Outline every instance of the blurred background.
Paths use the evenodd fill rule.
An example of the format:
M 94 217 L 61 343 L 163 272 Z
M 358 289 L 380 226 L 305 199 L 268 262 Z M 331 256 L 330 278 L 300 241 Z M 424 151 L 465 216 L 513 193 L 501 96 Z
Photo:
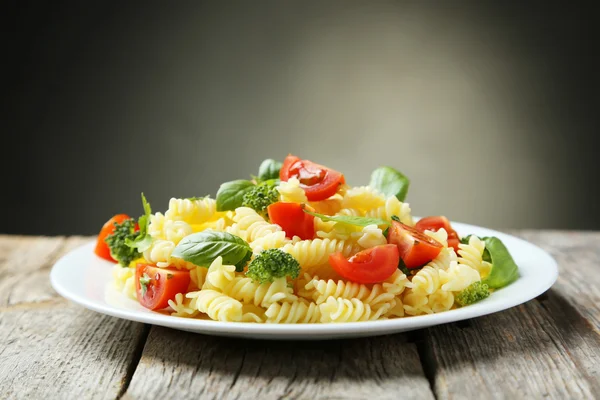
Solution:
M 595 137 L 598 131 L 598 65 L 592 9 L 545 2 L 301 1 L 128 2 L 14 2 L 3 14 L 6 45 L 1 128 L 3 133 L 1 233 L 42 234 L 94 234 L 113 213 L 142 214 L 140 192 L 144 191 L 155 211 L 166 209 L 170 197 L 214 195 L 220 183 L 254 174 L 264 158 L 283 159 L 289 152 L 344 172 L 350 185 L 367 185 L 371 171 L 382 164 L 394 166 L 412 179 L 408 199 L 415 215 L 447 215 L 451 220 L 498 228 L 600 229 L 600 212 L 592 206 L 597 172 Z

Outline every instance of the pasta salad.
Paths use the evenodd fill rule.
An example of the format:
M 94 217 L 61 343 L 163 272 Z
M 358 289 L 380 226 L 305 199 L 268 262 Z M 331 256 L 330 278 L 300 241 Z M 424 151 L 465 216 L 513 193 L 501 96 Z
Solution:
M 381 167 L 373 171 L 369 186 L 349 186 L 341 172 L 289 154 L 282 163 L 269 159 L 261 164 L 257 176 L 223 183 L 215 197 L 172 198 L 165 213 L 153 211 L 142 193 L 144 214 L 136 220 L 124 214 L 116 215 L 104 224 L 94 249 L 97 255 L 113 262 L 113 284 L 119 291 L 147 308 L 180 317 L 256 323 L 328 323 L 365 321 L 405 317 L 442 312 L 469 305 L 484 299 L 493 291 L 509 284 L 519 277 L 518 268 L 504 244 L 497 237 L 460 236 L 444 216 L 432 216 L 414 220 L 406 198 L 410 182 L 406 176 L 391 167 Z

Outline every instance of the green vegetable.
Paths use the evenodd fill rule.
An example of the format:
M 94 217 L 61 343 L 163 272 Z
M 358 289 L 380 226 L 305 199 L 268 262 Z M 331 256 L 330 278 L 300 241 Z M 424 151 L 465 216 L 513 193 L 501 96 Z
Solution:
M 495 237 L 485 237 L 481 239 L 485 242 L 486 247 L 492 267 L 490 274 L 484 281 L 490 288 L 499 289 L 513 282 L 519 278 L 519 273 L 518 268 L 511 255 L 501 240 Z
M 134 219 L 128 219 L 119 224 L 115 223 L 115 229 L 113 233 L 105 238 L 105 241 L 109 247 L 111 256 L 116 260 L 124 267 L 129 266 L 130 262 L 140 257 L 140 253 L 137 249 L 126 245 L 127 241 L 134 242 L 140 234 L 140 232 L 135 230 L 136 223 Z
M 133 239 L 129 238 L 125 238 L 125 244 L 130 247 L 137 249 L 138 252 L 142 253 L 150 247 L 152 243 L 152 238 L 148 232 L 148 228 L 150 223 L 151 207 L 147 201 L 143 193 L 141 193 L 142 202 L 144 211 L 144 215 L 140 216 L 138 220 L 138 224 L 140 229 L 138 236 Z
M 352 225 L 365 227 L 366 226 L 375 224 L 379 226 L 384 225 L 389 226 L 391 222 L 381 219 L 377 218 L 373 218 L 354 216 L 330 216 L 310 211 L 303 207 L 304 212 L 319 218 L 324 222 L 332 221 Z
M 401 257 L 399 260 L 398 269 L 402 271 L 406 276 L 410 276 L 411 274 L 409 269 L 407 268 L 405 263 Z
M 381 192 L 387 196 L 395 196 L 401 201 L 405 200 L 410 184 L 410 180 L 404 175 L 398 171 L 390 167 L 384 166 L 374 170 L 371 176 L 371 180 L 369 186 Z
M 282 167 L 282 163 L 272 159 L 266 159 L 260 164 L 258 175 L 258 179 L 262 181 L 267 180 L 274 179 L 278 179 L 281 167 Z
M 517 266 L 508 250 L 500 239 L 496 237 L 482 237 L 481 239 L 485 244 L 485 249 L 482 256 L 482 260 L 492 263 L 492 268 L 489 276 L 485 278 L 483 282 L 487 284 L 491 288 L 496 289 L 504 287 L 518 279 L 520 275 Z M 461 243 L 468 245 L 471 234 L 461 239 Z
M 139 279 L 141 287 L 142 296 L 144 296 L 145 295 L 147 291 L 147 287 L 151 280 L 151 279 L 145 272 Z
M 258 254 L 250 263 L 246 274 L 254 281 L 261 283 L 272 282 L 277 278 L 288 276 L 293 279 L 297 278 L 300 272 L 300 266 L 298 262 L 293 256 L 278 249 L 268 249 Z
M 175 248 L 172 253 L 172 257 L 180 258 L 197 266 L 208 267 L 214 260 L 220 256 L 223 258 L 223 263 L 229 265 L 236 265 L 236 269 L 241 270 L 251 256 L 252 251 L 248 243 L 239 237 L 226 232 L 222 232 L 210 230 L 206 230 L 201 232 L 189 235 L 183 238 Z
M 465 289 L 458 293 L 455 299 L 457 303 L 463 306 L 469 305 L 477 302 L 487 298 L 490 294 L 488 285 L 480 281 L 476 281 Z
M 242 206 L 249 207 L 261 214 L 265 214 L 266 209 L 269 205 L 278 201 L 279 199 L 279 193 L 277 190 L 273 181 L 267 181 L 255 186 L 254 186 L 244 194 L 243 199 Z
M 218 190 L 216 199 L 217 207 L 217 211 L 225 211 L 234 210 L 242 205 L 245 193 L 251 190 L 255 186 L 251 181 L 245 180 L 236 180 L 224 183 L 223 183 Z

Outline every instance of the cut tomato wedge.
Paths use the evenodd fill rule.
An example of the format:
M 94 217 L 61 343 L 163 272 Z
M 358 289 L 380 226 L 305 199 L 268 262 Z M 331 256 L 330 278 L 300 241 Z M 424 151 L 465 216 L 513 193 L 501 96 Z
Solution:
M 281 181 L 287 181 L 292 177 L 296 177 L 300 183 L 300 187 L 305 191 L 308 201 L 317 201 L 324 200 L 334 195 L 338 189 L 345 181 L 344 175 L 339 172 L 308 160 L 304 160 L 290 154 L 286 158 L 280 171 L 280 177 Z
M 98 236 L 95 248 L 94 250 L 95 254 L 109 261 L 117 262 L 111 255 L 109 247 L 105 241 L 106 237 L 112 234 L 115 230 L 115 223 L 120 224 L 124 221 L 130 219 L 129 215 L 123 214 L 116 214 L 104 224 Z
M 398 248 L 400 257 L 404 262 L 407 268 L 411 269 L 420 267 L 437 257 L 443 248 L 442 244 L 430 237 L 414 228 L 397 221 L 393 221 L 389 229 L 388 238 L 388 243 L 395 244 Z
M 439 229 L 444 228 L 448 235 L 448 246 L 453 248 L 458 252 L 458 245 L 460 241 L 458 234 L 452 227 L 449 220 L 444 216 L 429 216 L 420 219 L 416 224 L 415 227 L 418 231 L 423 232 L 426 230 L 435 231 L 437 232 Z
M 346 259 L 341 252 L 329 255 L 329 262 L 332 267 L 340 276 L 351 281 L 364 284 L 378 283 L 384 281 L 391 276 L 398 267 L 400 258 L 397 246 L 392 244 L 378 246 L 364 250 L 351 257 Z
M 152 310 L 158 310 L 168 307 L 168 300 L 173 300 L 178 293 L 186 293 L 190 280 L 190 276 L 189 271 L 178 270 L 167 268 L 161 268 L 151 265 L 139 263 L 136 268 L 136 273 L 135 278 L 137 298 L 141 305 Z
M 289 202 L 277 202 L 268 206 L 267 209 L 268 215 L 271 222 L 280 226 L 286 232 L 286 237 L 291 238 L 297 236 L 304 240 L 314 239 L 314 217 L 311 215 L 304 212 L 302 204 Z

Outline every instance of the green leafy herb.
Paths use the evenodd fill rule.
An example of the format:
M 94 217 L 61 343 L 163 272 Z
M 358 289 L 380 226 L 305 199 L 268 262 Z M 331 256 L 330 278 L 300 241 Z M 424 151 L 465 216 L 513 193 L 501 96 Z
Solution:
M 392 215 L 391 218 L 392 220 L 397 222 L 401 222 L 399 217 L 395 215 Z
M 235 264 L 236 270 L 236 272 L 242 272 L 252 257 L 252 252 L 247 252 L 246 256 L 238 262 Z
M 485 243 L 488 254 L 489 262 L 493 265 L 489 276 L 484 281 L 490 288 L 499 289 L 513 282 L 519 278 L 519 273 L 518 268 L 511 255 L 501 240 L 495 237 L 484 237 L 482 239 Z
M 388 196 L 395 196 L 401 201 L 405 200 L 410 184 L 410 180 L 403 174 L 391 167 L 384 166 L 374 170 L 371 176 L 370 186 Z
M 265 215 L 266 209 L 269 205 L 278 201 L 279 199 L 279 193 L 276 188 L 273 180 L 269 180 L 253 187 L 244 194 L 242 206 L 253 208 L 257 213 Z
M 282 163 L 272 159 L 266 159 L 260 164 L 258 175 L 258 179 L 262 181 L 267 180 L 274 179 L 278 179 L 281 167 L 282 167 Z
M 518 267 L 508 250 L 500 239 L 496 237 L 482 237 L 480 238 L 485 244 L 485 249 L 482 255 L 482 259 L 492 264 L 492 268 L 490 274 L 483 282 L 487 284 L 490 288 L 497 289 L 506 286 L 519 278 L 519 274 Z M 468 244 L 472 235 L 468 235 L 461 239 L 461 244 Z
M 109 247 L 111 256 L 118 261 L 121 266 L 128 267 L 131 262 L 132 261 L 140 257 L 140 253 L 136 248 L 126 245 L 127 241 L 134 242 L 140 234 L 140 232 L 135 230 L 136 221 L 133 219 L 128 219 L 119 224 L 117 223 L 114 224 L 115 228 L 114 232 L 105 238 L 105 241 Z
M 145 295 L 147 291 L 147 287 L 151 280 L 151 279 L 145 272 L 139 279 L 141 287 L 142 296 L 146 296 Z
M 142 253 L 150 247 L 152 243 L 152 238 L 148 232 L 148 228 L 150 223 L 150 217 L 152 212 L 150 204 L 147 201 L 143 193 L 141 195 L 144 212 L 144 215 L 140 216 L 138 220 L 138 224 L 140 229 L 139 234 L 133 241 L 130 237 L 125 240 L 125 244 L 130 247 L 137 249 L 138 252 Z
M 236 180 L 224 183 L 223 183 L 218 190 L 216 199 L 217 207 L 217 211 L 225 211 L 234 210 L 239 207 L 242 206 L 244 195 L 255 186 L 251 181 L 245 180 Z
M 172 257 L 180 258 L 197 266 L 208 267 L 217 257 L 222 256 L 224 264 L 235 265 L 239 268 L 237 264 L 248 261 L 248 256 L 252 251 L 248 243 L 239 237 L 226 232 L 220 232 L 212 230 L 206 230 L 201 232 L 189 235 L 183 238 L 180 243 L 176 246 L 172 253 Z
M 406 276 L 410 276 L 411 275 L 410 271 L 407 267 L 405 263 L 401 257 L 399 260 L 398 269 L 402 271 Z
M 390 222 L 382 219 L 376 218 L 372 218 L 356 216 L 330 216 L 310 211 L 303 207 L 304 212 L 319 218 L 324 222 L 332 221 L 352 225 L 365 227 L 366 226 L 375 224 L 379 226 L 384 225 L 389 226 Z
M 455 299 L 457 303 L 463 306 L 469 305 L 477 302 L 487 298 L 490 294 L 488 285 L 480 281 L 476 281 L 465 289 L 458 293 Z
M 259 253 L 250 263 L 246 275 L 250 277 L 254 281 L 261 283 L 270 282 L 277 278 L 288 276 L 293 279 L 297 278 L 300 272 L 300 266 L 298 261 L 291 255 L 279 249 L 269 249 Z

